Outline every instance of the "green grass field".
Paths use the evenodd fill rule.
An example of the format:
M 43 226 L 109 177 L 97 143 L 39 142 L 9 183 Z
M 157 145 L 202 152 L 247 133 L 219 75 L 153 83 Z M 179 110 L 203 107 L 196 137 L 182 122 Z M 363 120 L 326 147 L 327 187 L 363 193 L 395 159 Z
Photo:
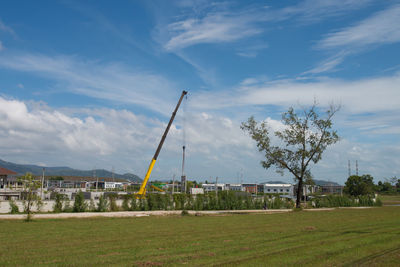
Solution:
M 400 204 L 400 194 L 396 194 L 394 195 L 380 195 L 379 197 L 384 205 L 395 205 Z
M 245 214 L 221 216 L 179 216 L 157 217 L 72 219 L 36 220 L 30 223 L 14 220 L 0 220 L 0 265 L 20 265 L 94 266 L 98 265 L 135 266 L 178 265 L 186 264 L 190 266 L 201 265 L 293 266 L 314 265 L 329 266 L 355 265 L 372 266 L 394 266 L 400 264 L 400 207 L 384 207 L 365 209 L 339 209 L 332 211 L 308 211 L 274 214 Z

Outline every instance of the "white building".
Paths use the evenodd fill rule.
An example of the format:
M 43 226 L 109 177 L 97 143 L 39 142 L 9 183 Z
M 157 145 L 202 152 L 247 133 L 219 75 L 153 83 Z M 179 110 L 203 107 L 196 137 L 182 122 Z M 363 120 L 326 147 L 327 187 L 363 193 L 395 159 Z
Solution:
M 245 188 L 241 185 L 243 184 L 228 184 L 226 185 L 227 189 L 227 190 L 236 191 L 245 191 Z
M 216 190 L 221 191 L 227 190 L 226 185 L 224 184 L 202 184 L 202 188 L 203 188 L 205 192 L 216 191 Z
M 294 194 L 294 186 L 291 184 L 264 184 L 264 193 L 281 194 L 287 194 L 293 196 Z

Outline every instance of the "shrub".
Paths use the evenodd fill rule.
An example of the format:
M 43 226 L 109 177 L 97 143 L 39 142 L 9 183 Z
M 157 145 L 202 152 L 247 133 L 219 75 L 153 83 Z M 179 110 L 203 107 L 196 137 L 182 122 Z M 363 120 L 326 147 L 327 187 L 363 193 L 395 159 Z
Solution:
M 89 206 L 88 207 L 88 211 L 92 212 L 95 211 L 96 211 L 96 207 L 93 199 L 90 199 Z
M 125 195 L 123 199 L 122 208 L 122 210 L 127 211 L 131 210 L 130 209 L 129 204 L 130 201 L 129 201 L 131 197 L 130 195 Z
M 106 212 L 108 208 L 108 202 L 106 198 L 105 199 L 104 195 L 100 195 L 98 205 L 96 211 L 99 212 Z
M 68 198 L 64 198 L 64 203 L 63 207 L 64 205 L 63 211 L 66 212 L 72 212 L 73 210 L 73 209 L 70 204 L 70 202 Z
M 15 214 L 19 213 L 19 208 L 13 199 L 10 199 L 9 202 L 10 208 L 10 212 L 11 214 Z
M 83 193 L 84 192 L 80 191 L 75 195 L 75 198 L 73 208 L 73 212 L 85 212 L 87 208 L 87 206 L 84 199 Z
M 131 200 L 131 204 L 130 209 L 132 211 L 134 211 L 138 210 L 137 200 L 135 196 L 133 196 Z
M 113 193 L 108 195 L 109 203 L 109 207 L 110 211 L 119 211 L 119 208 L 116 202 L 117 196 L 119 196 L 115 193 Z
M 53 212 L 58 213 L 62 212 L 63 210 L 63 205 L 64 195 L 57 193 L 56 192 L 55 199 L 55 203 L 53 208 Z

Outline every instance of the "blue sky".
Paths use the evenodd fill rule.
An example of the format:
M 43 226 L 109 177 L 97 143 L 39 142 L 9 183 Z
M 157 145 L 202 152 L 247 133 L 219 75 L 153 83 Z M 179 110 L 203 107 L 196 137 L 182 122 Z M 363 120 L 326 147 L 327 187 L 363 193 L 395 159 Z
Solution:
M 332 102 L 343 106 L 333 121 L 342 141 L 327 150 L 320 164 L 312 167 L 313 177 L 343 183 L 347 175 L 347 160 L 359 161 L 359 173 L 370 173 L 378 180 L 400 175 L 400 123 L 400 1 L 347 0 L 343 1 L 316 0 L 294 1 L 188 1 L 12 1 L 0 3 L 0 126 L 0 158 L 13 162 L 39 164 L 46 166 L 67 166 L 83 169 L 101 168 L 144 175 L 171 113 L 182 90 L 189 90 L 189 96 L 179 112 L 152 175 L 154 179 L 165 179 L 180 175 L 182 143 L 187 145 L 187 174 L 190 179 L 205 181 L 219 177 L 219 181 L 236 182 L 241 178 L 249 182 L 275 180 L 293 181 L 289 174 L 281 177 L 272 170 L 264 170 L 259 163 L 262 158 L 252 141 L 238 126 L 252 114 L 259 120 L 267 120 L 273 129 L 280 129 L 280 114 L 291 106 L 299 108 L 311 105 L 316 98 L 322 110 Z

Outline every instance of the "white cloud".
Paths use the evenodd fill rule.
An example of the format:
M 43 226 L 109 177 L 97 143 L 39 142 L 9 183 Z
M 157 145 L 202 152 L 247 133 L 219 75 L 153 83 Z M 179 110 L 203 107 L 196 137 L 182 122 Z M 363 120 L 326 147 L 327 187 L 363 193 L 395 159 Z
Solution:
M 330 72 L 335 71 L 335 68 L 343 62 L 347 53 L 346 53 L 342 51 L 335 55 L 330 57 L 327 59 L 319 63 L 317 66 L 310 70 L 303 73 L 303 75 L 310 74 L 317 74 L 325 72 Z
M 242 12 L 217 11 L 208 13 L 202 17 L 198 18 L 192 17 L 169 24 L 167 28 L 169 35 L 168 41 L 165 43 L 164 47 L 168 50 L 176 50 L 197 44 L 206 43 L 221 43 L 234 41 L 262 33 L 264 29 L 256 24 L 265 19 L 261 12 L 253 10 L 247 10 Z
M 6 32 L 12 35 L 16 35 L 15 34 L 14 30 L 10 27 L 6 25 L 0 20 L 0 31 Z
M 341 16 L 354 10 L 362 8 L 366 6 L 372 2 L 372 0 L 344 0 L 340 1 L 332 0 L 306 0 L 296 5 L 287 7 L 277 11 L 282 14 L 282 17 L 298 16 L 302 21 L 309 22 L 314 22 L 331 17 L 337 16 Z
M 236 54 L 243 57 L 254 58 L 263 50 L 268 48 L 268 44 L 260 44 L 256 45 L 251 45 L 247 47 L 239 49 L 238 48 L 238 52 Z
M 36 103 L 29 105 L 20 101 L 0 98 L 0 158 L 11 161 L 16 158 L 18 162 L 44 163 L 48 166 L 61 165 L 69 165 L 76 168 L 90 169 L 96 166 L 106 168 L 114 165 L 118 170 L 134 172 L 139 175 L 143 175 L 151 159 L 167 123 L 144 116 L 138 116 L 131 112 L 126 110 L 103 109 L 55 110 Z M 188 173 L 195 177 L 210 175 L 222 165 L 236 164 L 244 167 L 242 156 L 249 155 L 254 158 L 258 154 L 251 141 L 240 129 L 238 123 L 227 118 L 206 113 L 188 113 L 184 123 L 182 113 L 178 113 L 177 119 L 171 128 L 156 166 L 153 177 L 162 177 L 170 173 L 170 169 L 180 165 L 182 142 L 182 122 L 185 124 L 188 165 L 193 164 L 192 168 Z M 218 160 L 214 159 L 218 154 Z
M 319 42 L 318 47 L 323 48 L 333 48 L 347 46 L 360 47 L 377 44 L 384 44 L 398 42 L 400 41 L 400 5 L 397 4 L 377 13 L 355 25 L 351 26 L 330 34 L 325 38 Z
M 313 81 L 280 80 L 268 82 L 262 82 L 258 84 L 242 85 L 237 90 L 223 91 L 215 93 L 194 93 L 192 102 L 197 108 L 218 109 L 230 107 L 237 107 L 251 105 L 276 105 L 286 107 L 299 103 L 310 106 L 315 98 L 324 106 L 328 105 L 333 101 L 337 103 L 341 103 L 347 112 L 355 113 L 389 111 L 399 111 L 398 101 L 400 98 L 400 92 L 399 88 L 400 80 L 400 74 L 396 74 L 392 76 L 370 78 L 354 81 L 346 81 L 338 79 L 325 79 Z
M 26 72 L 34 73 L 46 78 L 62 84 L 64 89 L 72 92 L 92 97 L 125 103 L 130 103 L 140 105 L 158 112 L 169 114 L 170 110 L 168 101 L 175 102 L 173 97 L 179 94 L 172 83 L 163 76 L 140 70 L 133 70 L 124 65 L 116 63 L 112 64 L 105 64 L 101 62 L 85 61 L 76 57 L 60 56 L 50 56 L 30 54 L 17 54 L 13 55 L 0 55 L 0 67 Z M 166 96 L 161 99 L 161 95 Z

